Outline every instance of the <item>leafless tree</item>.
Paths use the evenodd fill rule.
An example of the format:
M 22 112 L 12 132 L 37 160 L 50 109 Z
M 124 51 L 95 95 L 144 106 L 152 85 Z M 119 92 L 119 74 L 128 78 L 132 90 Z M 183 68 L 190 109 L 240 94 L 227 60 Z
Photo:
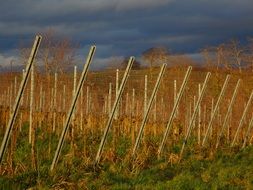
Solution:
M 151 68 L 155 66 L 160 66 L 158 65 L 162 64 L 167 61 L 168 55 L 169 57 L 169 53 L 167 49 L 168 48 L 162 47 L 154 47 L 152 48 L 151 48 L 147 50 L 142 53 L 142 58 L 149 63 L 149 65 Z

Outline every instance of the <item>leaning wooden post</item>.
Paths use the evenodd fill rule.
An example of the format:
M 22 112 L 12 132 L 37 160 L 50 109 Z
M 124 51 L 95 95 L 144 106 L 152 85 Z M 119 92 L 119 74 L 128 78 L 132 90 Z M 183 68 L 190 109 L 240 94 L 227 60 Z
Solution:
M 54 156 L 50 169 L 52 171 L 54 168 L 58 160 L 64 141 L 65 137 L 71 121 L 71 116 L 73 115 L 74 109 L 82 87 L 87 75 L 88 71 L 90 65 L 95 52 L 96 46 L 91 46 L 90 51 L 86 60 L 86 64 L 84 66 L 77 88 L 75 92 L 75 95 L 72 100 L 70 108 L 68 112 L 67 118 L 65 121 L 65 123 L 62 131 L 61 136 L 58 143 L 57 149 Z
M 181 159 L 183 154 L 184 148 L 190 135 L 191 131 L 193 127 L 194 121 L 197 114 L 199 104 L 200 104 L 203 98 L 204 93 L 206 89 L 208 80 L 209 80 L 211 74 L 209 71 L 206 76 L 205 80 L 203 84 L 203 86 L 201 90 L 200 96 L 198 98 L 196 106 L 195 106 L 193 114 L 191 118 L 190 123 L 188 128 L 187 133 L 184 140 L 180 153 L 180 159 Z
M 18 93 L 13 107 L 13 111 L 8 123 L 1 146 L 0 151 L 0 164 L 2 163 L 3 157 L 8 143 L 11 132 L 13 128 L 14 123 L 18 112 L 18 110 L 23 93 L 28 80 L 28 77 L 30 73 L 32 65 L 38 50 L 42 37 L 38 35 L 37 35 L 35 40 L 33 46 L 31 53 L 28 60 L 28 63 L 26 67 L 26 71 L 25 76 L 22 81 L 20 85 Z
M 159 87 L 161 80 L 162 77 L 165 71 L 166 67 L 167 64 L 163 64 L 162 66 L 159 74 L 154 88 L 148 104 L 148 106 L 145 112 L 144 117 L 142 121 L 140 129 L 134 146 L 132 154 L 132 157 L 134 157 L 137 149 L 140 142 L 141 137 L 143 133 L 144 127 L 147 121 L 149 112 L 150 112 L 151 108 L 153 102 Z
M 228 84 L 230 77 L 230 75 L 227 75 L 227 76 L 224 83 L 219 96 L 216 104 L 214 109 L 210 120 L 208 125 L 207 130 L 204 137 L 202 144 L 202 146 L 204 146 L 207 139 L 209 135 L 210 131 L 211 128 L 215 117 L 220 103 L 224 95 L 224 93 Z
M 228 109 L 226 113 L 225 118 L 223 123 L 219 134 L 217 140 L 216 144 L 216 148 L 218 148 L 220 140 L 224 130 L 227 125 L 227 124 L 231 110 L 232 110 L 232 107 L 234 103 L 238 90 L 241 80 L 240 78 L 237 82 L 236 86 L 233 93 L 231 101 L 230 101 Z
M 238 127 L 235 134 L 234 138 L 231 144 L 231 147 L 234 146 L 236 140 L 240 129 L 242 127 L 243 123 L 244 120 L 249 107 L 251 103 L 251 101 L 253 97 L 253 89 L 250 96 L 250 97 L 247 103 L 242 116 Z
M 97 152 L 95 160 L 95 164 L 98 164 L 100 160 L 101 154 L 102 153 L 105 142 L 106 139 L 109 131 L 109 129 L 112 123 L 113 119 L 114 116 L 121 97 L 127 80 L 131 69 L 134 61 L 134 57 L 130 57 L 129 61 L 122 80 L 118 93 L 113 106 L 112 110 L 110 114 L 110 116 L 107 122 L 107 124 L 104 130 L 103 136 L 101 140 L 99 148 Z
M 181 86 L 177 97 L 176 98 L 171 114 L 166 126 L 166 129 L 161 143 L 158 150 L 158 156 L 159 158 L 164 148 L 165 143 L 167 139 L 169 132 L 173 122 L 173 120 L 175 117 L 176 112 L 180 101 L 182 97 L 184 91 L 190 75 L 192 68 L 193 67 L 189 66 L 186 73 L 183 81 Z

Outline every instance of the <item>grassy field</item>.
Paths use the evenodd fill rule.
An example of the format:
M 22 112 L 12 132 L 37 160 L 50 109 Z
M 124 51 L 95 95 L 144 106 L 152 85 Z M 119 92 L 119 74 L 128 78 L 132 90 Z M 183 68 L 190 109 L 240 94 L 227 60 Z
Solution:
M 179 163 L 172 157 L 178 153 L 180 143 L 172 145 L 170 149 L 170 158 L 163 158 L 157 160 L 154 148 L 157 144 L 157 139 L 148 138 L 149 148 L 144 148 L 139 151 L 136 159 L 132 160 L 129 156 L 129 151 L 131 140 L 124 136 L 117 139 L 116 147 L 113 144 L 113 137 L 110 137 L 100 166 L 94 168 L 93 161 L 94 153 L 98 143 L 99 135 L 89 135 L 85 142 L 89 143 L 85 150 L 82 136 L 76 137 L 74 146 L 72 148 L 69 139 L 65 144 L 61 159 L 56 169 L 53 173 L 49 172 L 52 156 L 52 151 L 48 153 L 49 145 L 51 141 L 51 149 L 55 151 L 56 145 L 56 137 L 48 135 L 43 137 L 42 129 L 37 132 L 38 138 L 36 143 L 37 153 L 37 165 L 35 169 L 30 168 L 30 146 L 27 142 L 27 137 L 28 128 L 27 124 L 18 139 L 16 150 L 13 156 L 12 171 L 6 164 L 2 166 L 0 181 L 1 189 L 25 189 L 29 188 L 40 189 L 130 189 L 253 189 L 253 149 L 251 146 L 241 150 L 237 147 L 232 149 L 228 148 L 219 149 L 217 152 L 213 152 L 208 148 L 203 149 L 197 148 L 192 144 L 186 150 L 184 159 Z M 193 144 L 194 139 L 191 139 Z

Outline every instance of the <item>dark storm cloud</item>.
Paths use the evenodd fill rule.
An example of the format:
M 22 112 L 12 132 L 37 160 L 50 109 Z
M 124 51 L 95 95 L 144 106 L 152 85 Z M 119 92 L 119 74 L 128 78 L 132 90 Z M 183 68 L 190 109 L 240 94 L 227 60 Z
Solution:
M 176 0 L 95 0 L 91 1 L 85 0 L 25 0 L 21 1 L 15 0 L 11 0 L 1 2 L 0 11 L 0 52 L 5 52 L 16 47 L 19 40 L 29 40 L 33 39 L 34 34 L 50 28 L 70 37 L 75 41 L 81 43 L 81 50 L 87 49 L 90 44 L 97 44 L 98 47 L 97 56 L 103 58 L 113 56 L 120 56 L 139 55 L 146 49 L 158 45 L 163 45 L 171 49 L 175 52 L 188 53 L 193 53 L 205 46 L 212 45 L 234 38 L 244 39 L 253 34 L 253 0 L 247 0 Z

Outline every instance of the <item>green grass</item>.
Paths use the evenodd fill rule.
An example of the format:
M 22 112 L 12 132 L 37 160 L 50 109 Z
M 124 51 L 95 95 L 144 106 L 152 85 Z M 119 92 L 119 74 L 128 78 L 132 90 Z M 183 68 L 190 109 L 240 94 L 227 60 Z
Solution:
M 222 149 L 212 156 L 208 149 L 200 151 L 194 151 L 194 139 L 191 139 L 185 153 L 184 159 L 179 163 L 172 164 L 166 159 L 157 160 L 154 150 L 150 149 L 148 156 L 143 153 L 140 147 L 138 152 L 143 160 L 143 163 L 134 162 L 126 156 L 130 154 L 131 140 L 124 135 L 117 139 L 116 147 L 114 153 L 114 160 L 112 161 L 107 159 L 103 160 L 100 166 L 96 168 L 92 165 L 97 147 L 89 147 L 99 143 L 97 135 L 90 135 L 86 142 L 89 154 L 88 158 L 84 156 L 82 152 L 84 139 L 79 136 L 75 138 L 76 147 L 74 153 L 74 157 L 71 153 L 70 143 L 68 139 L 64 144 L 60 160 L 54 172 L 50 174 L 49 169 L 57 142 L 58 136 L 45 134 L 42 129 L 37 130 L 37 137 L 36 146 L 38 155 L 37 168 L 32 170 L 30 158 L 30 146 L 27 141 L 27 133 L 28 127 L 24 126 L 22 133 L 18 136 L 17 148 L 14 155 L 13 166 L 17 171 L 11 175 L 2 175 L 0 178 L 0 189 L 25 189 L 33 187 L 39 189 L 61 188 L 70 189 L 253 189 L 253 147 L 248 147 L 243 150 L 231 149 Z M 112 150 L 113 137 L 110 134 L 103 156 L 110 150 Z M 146 139 L 148 146 L 152 146 L 156 147 L 159 140 L 148 136 Z M 172 153 L 178 153 L 180 148 L 180 144 L 175 144 L 168 150 Z M 51 154 L 48 153 L 49 140 L 51 140 Z M 21 162 L 25 168 L 24 172 L 19 166 Z M 39 138 L 42 134 L 44 138 Z

